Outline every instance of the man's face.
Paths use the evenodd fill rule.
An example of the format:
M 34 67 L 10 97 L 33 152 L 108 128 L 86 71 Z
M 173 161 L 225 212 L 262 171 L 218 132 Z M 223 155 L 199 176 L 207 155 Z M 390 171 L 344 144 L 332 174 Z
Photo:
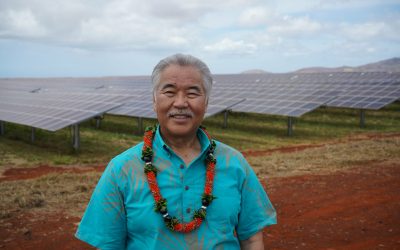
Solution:
M 207 106 L 205 91 L 202 78 L 200 73 L 195 67 L 189 66 L 170 65 L 160 74 L 160 83 L 158 87 L 155 91 L 154 100 L 154 109 L 157 114 L 157 116 L 163 136 L 170 137 L 187 137 L 195 134 L 203 119 Z

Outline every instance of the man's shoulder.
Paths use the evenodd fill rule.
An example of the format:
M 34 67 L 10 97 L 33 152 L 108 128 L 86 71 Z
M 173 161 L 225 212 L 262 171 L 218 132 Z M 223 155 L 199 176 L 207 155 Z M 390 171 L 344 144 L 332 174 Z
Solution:
M 216 152 L 220 154 L 226 154 L 231 156 L 234 155 L 239 157 L 243 157 L 242 153 L 238 152 L 240 151 L 236 149 L 231 146 L 228 145 L 224 143 L 219 141 L 215 141 L 216 145 Z
M 112 164 L 114 168 L 115 167 L 121 166 L 120 167 L 126 165 L 124 164 L 130 161 L 136 161 L 141 159 L 141 154 L 143 143 L 143 142 L 140 143 L 128 149 L 114 157 L 112 159 L 110 162 L 111 166 Z
M 215 155 L 217 159 L 217 167 L 220 172 L 226 170 L 230 175 L 234 175 L 237 180 L 244 180 L 244 178 L 249 175 L 252 170 L 249 164 L 241 152 L 234 148 L 228 145 L 221 142 L 216 142 Z
M 218 141 L 216 141 L 216 149 L 215 151 L 216 155 L 220 155 L 219 156 L 232 158 L 233 157 L 238 159 L 239 160 L 243 160 L 245 159 L 241 152 L 234 148 L 222 142 Z

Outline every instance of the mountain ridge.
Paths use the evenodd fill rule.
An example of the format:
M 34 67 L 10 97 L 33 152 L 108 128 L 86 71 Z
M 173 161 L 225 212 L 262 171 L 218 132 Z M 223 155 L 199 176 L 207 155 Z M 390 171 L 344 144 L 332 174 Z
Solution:
M 302 68 L 298 70 L 294 71 L 294 73 L 309 73 L 332 72 L 400 72 L 400 57 L 394 57 L 389 59 L 388 59 L 357 66 L 351 67 L 353 66 L 328 67 L 310 67 Z
M 400 57 L 394 57 L 387 59 L 383 60 L 362 65 L 358 66 L 350 66 L 328 67 L 324 67 L 320 66 L 300 68 L 300 69 L 286 73 L 319 73 L 342 72 L 400 72 Z M 241 72 L 241 74 L 268 74 L 273 73 L 262 69 L 251 69 Z

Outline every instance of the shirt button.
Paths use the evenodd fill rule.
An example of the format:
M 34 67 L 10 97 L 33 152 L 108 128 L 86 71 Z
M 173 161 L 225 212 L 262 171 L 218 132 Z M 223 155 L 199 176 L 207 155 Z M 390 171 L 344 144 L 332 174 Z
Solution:
M 188 207 L 186 210 L 187 213 L 190 213 L 191 211 L 190 207 L 189 209 Z
M 185 190 L 189 190 L 189 186 L 185 186 Z
M 184 165 L 182 163 L 180 166 L 181 169 L 184 169 Z

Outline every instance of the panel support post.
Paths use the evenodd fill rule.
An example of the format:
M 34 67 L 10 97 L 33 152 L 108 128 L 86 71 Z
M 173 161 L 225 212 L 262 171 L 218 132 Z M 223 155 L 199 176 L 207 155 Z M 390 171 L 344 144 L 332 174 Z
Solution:
M 290 117 L 289 115 L 288 120 L 288 124 L 287 122 L 288 127 L 287 134 L 288 136 L 292 136 L 293 132 L 293 117 Z
M 365 128 L 365 111 L 366 110 L 362 109 L 360 111 L 360 128 Z
M 72 124 L 73 132 L 73 147 L 76 151 L 79 150 L 80 146 L 80 139 L 79 124 L 74 124 L 73 126 Z
M 97 116 L 99 117 L 95 117 L 96 121 L 96 128 L 99 129 L 101 124 L 101 117 Z
M 142 117 L 138 117 L 138 126 L 139 134 L 142 134 L 143 132 L 143 121 Z
M 31 142 L 33 143 L 35 140 L 35 128 L 33 127 L 31 127 Z
M 0 135 L 4 135 L 5 131 L 4 121 L 0 121 Z
M 229 111 L 227 110 L 225 110 L 224 115 L 224 119 L 223 128 L 227 128 L 228 114 Z

